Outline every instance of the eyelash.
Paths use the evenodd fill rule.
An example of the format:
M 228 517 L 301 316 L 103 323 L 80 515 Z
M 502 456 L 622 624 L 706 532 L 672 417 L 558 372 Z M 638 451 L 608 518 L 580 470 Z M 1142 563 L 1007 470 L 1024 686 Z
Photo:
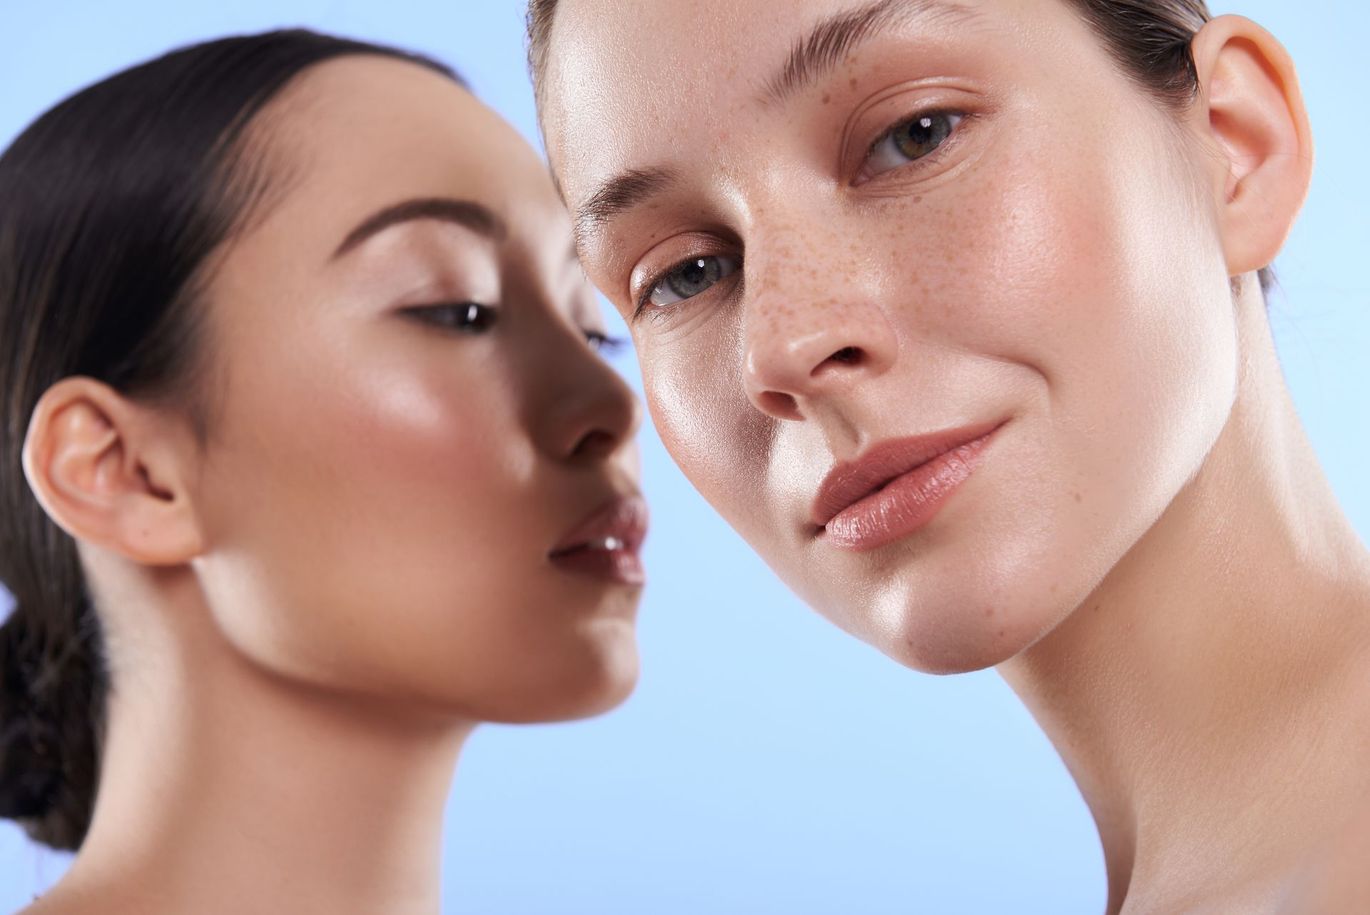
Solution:
M 442 303 L 406 308 L 405 312 L 421 322 L 452 332 L 469 335 L 476 335 L 488 332 L 497 324 L 498 308 L 475 302 Z M 597 330 L 582 329 L 582 334 L 588 346 L 597 353 L 606 356 L 614 354 L 626 347 L 627 339 L 610 335 Z M 438 316 L 450 316 L 464 312 L 467 317 L 472 316 L 472 309 L 478 310 L 483 316 L 483 326 L 476 327 L 440 320 Z
M 601 355 L 607 357 L 617 354 L 624 350 L 628 344 L 626 338 L 611 335 L 597 331 L 585 330 L 583 333 L 590 348 Z
M 664 306 L 653 305 L 650 300 L 657 288 L 673 273 L 693 260 L 723 257 L 729 256 L 718 252 L 715 254 L 693 254 L 674 263 L 662 270 L 650 275 L 643 287 L 645 291 L 640 295 L 630 320 L 635 321 L 644 314 L 653 311 L 660 313 L 672 311 L 676 306 L 691 299 L 684 299 L 680 302 Z M 724 277 L 719 283 L 741 273 L 743 266 L 743 259 L 738 255 L 736 266 L 728 277 Z
M 404 313 L 426 324 L 450 331 L 470 335 L 475 335 L 487 332 L 497 323 L 498 313 L 496 308 L 476 302 L 450 302 L 416 306 L 404 309 Z M 481 322 L 480 326 L 458 323 L 444 318 L 460 315 L 472 320 L 479 315 Z
M 933 107 L 922 111 L 916 111 L 904 117 L 882 132 L 866 147 L 865 154 L 860 164 L 862 174 L 869 166 L 879 147 L 903 130 L 924 119 L 944 118 L 953 121 L 945 138 L 926 154 L 867 178 L 868 182 L 890 172 L 925 167 L 940 159 L 949 146 L 955 142 L 967 123 L 975 114 L 942 107 Z

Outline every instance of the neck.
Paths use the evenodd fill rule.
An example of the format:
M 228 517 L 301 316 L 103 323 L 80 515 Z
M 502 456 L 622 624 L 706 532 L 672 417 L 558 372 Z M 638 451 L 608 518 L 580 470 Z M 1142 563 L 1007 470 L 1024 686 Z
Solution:
M 1370 657 L 1370 560 L 1344 519 L 1308 445 L 1282 381 L 1260 300 L 1241 304 L 1244 363 L 1233 414 L 1201 471 L 1087 601 L 1047 637 L 998 668 L 1051 738 L 1078 783 L 1099 827 L 1109 878 L 1109 910 L 1171 910 L 1222 892 L 1274 893 L 1269 881 L 1311 844 L 1366 783 L 1356 764 L 1370 746 L 1367 692 L 1356 673 Z
M 190 603 L 200 599 L 190 574 L 162 591 L 178 599 L 170 618 L 181 632 L 138 646 L 126 677 L 114 672 L 100 790 L 91 830 L 68 876 L 51 894 L 84 909 L 115 912 L 295 913 L 434 915 L 440 911 L 439 860 L 443 809 L 459 750 L 469 729 L 446 718 L 418 716 L 413 710 L 305 688 L 265 672 L 240 656 Z

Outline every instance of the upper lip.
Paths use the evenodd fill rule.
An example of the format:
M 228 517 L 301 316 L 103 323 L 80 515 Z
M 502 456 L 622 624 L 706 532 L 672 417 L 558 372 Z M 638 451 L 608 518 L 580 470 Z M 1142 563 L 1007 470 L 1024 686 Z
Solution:
M 627 495 L 617 496 L 603 504 L 577 524 L 548 553 L 552 558 L 609 538 L 616 539 L 622 544 L 622 548 L 635 554 L 645 540 L 648 524 L 648 510 L 646 502 L 640 494 L 634 493 Z
M 940 431 L 926 435 L 888 440 L 873 445 L 858 459 L 837 463 L 823 479 L 812 507 L 811 519 L 816 526 L 822 528 L 842 511 L 882 488 L 895 479 L 950 451 L 986 436 L 998 428 L 1001 422 L 989 422 Z

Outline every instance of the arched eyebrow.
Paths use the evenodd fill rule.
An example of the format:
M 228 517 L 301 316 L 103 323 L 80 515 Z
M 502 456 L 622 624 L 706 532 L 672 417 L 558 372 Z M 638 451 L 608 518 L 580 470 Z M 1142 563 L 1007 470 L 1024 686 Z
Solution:
M 770 106 L 784 103 L 838 64 L 860 45 L 888 29 L 915 21 L 947 19 L 960 23 L 979 17 L 974 9 L 956 0 L 877 0 L 855 9 L 833 15 L 817 23 L 797 41 L 775 75 L 766 81 L 760 95 L 761 105 Z M 574 230 L 578 246 L 583 244 L 589 235 L 622 213 L 635 208 L 669 189 L 680 180 L 676 170 L 663 167 L 629 169 L 604 181 L 575 211 Z
M 503 220 L 489 208 L 473 201 L 448 198 L 420 198 L 401 202 L 384 208 L 365 219 L 345 237 L 330 259 L 336 260 L 379 232 L 395 224 L 416 220 L 438 220 L 462 225 L 495 241 L 501 241 L 507 237 L 508 229 Z
M 651 197 L 664 191 L 677 182 L 679 176 L 674 170 L 661 167 L 646 169 L 629 169 L 603 183 L 576 211 L 574 222 L 574 233 L 578 245 L 582 244 L 587 235 L 620 214 L 639 205 Z
M 975 10 L 955 0 L 877 0 L 862 7 L 833 15 L 821 21 L 796 42 L 780 70 L 764 84 L 760 99 L 764 105 L 782 104 L 838 65 L 860 45 L 888 29 L 915 21 L 947 20 L 962 24 L 978 17 Z

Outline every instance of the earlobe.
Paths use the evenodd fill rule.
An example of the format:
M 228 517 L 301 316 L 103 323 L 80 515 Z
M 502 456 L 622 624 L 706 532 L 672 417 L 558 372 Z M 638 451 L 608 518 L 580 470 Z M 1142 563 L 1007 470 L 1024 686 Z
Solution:
M 1207 131 L 1220 155 L 1221 171 L 1213 174 L 1229 276 L 1238 277 L 1269 265 L 1282 248 L 1306 196 L 1311 176 L 1313 152 L 1311 132 L 1292 60 L 1274 36 L 1252 21 L 1238 16 L 1220 16 L 1207 23 L 1190 45 L 1199 81 Z
M 155 436 L 152 419 L 108 386 L 89 378 L 68 378 L 47 390 L 34 410 L 23 450 L 23 468 L 31 489 L 49 517 L 75 539 L 102 547 L 145 565 L 174 565 L 184 563 L 202 551 L 201 535 L 186 492 L 180 484 L 176 454 Z

